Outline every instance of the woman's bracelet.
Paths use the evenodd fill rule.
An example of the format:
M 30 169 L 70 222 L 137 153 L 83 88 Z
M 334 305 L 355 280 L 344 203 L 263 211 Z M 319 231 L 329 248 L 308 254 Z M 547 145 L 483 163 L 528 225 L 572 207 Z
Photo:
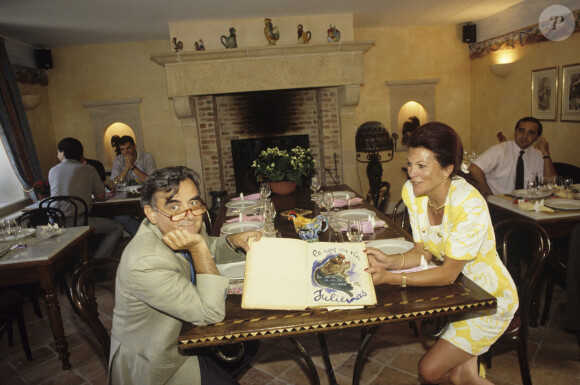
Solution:
M 405 255 L 402 253 L 399 254 L 402 256 L 402 262 L 401 266 L 399 270 L 402 270 L 405 264 Z
M 405 273 L 401 273 L 402 279 L 401 286 L 402 288 L 406 288 L 407 286 L 407 274 Z

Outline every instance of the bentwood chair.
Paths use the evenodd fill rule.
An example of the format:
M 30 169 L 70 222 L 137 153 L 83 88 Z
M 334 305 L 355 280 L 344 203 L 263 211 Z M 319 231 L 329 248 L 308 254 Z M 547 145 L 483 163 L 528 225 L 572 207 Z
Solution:
M 372 189 L 368 192 L 366 197 L 366 201 L 372 204 L 376 208 L 383 212 L 384 212 L 390 193 L 390 182 L 382 181 L 377 189 L 373 191 Z
M 62 229 L 65 225 L 65 215 L 63 211 L 58 208 L 54 207 L 42 207 L 44 208 L 39 208 L 28 211 L 19 216 L 17 219 L 22 227 L 33 228 L 40 226 L 51 224 L 56 224 Z
M 411 228 L 410 224 L 408 211 L 402 199 L 399 199 L 395 204 L 391 215 L 391 219 L 396 223 L 400 225 L 403 229 L 409 233 L 411 233 Z
M 63 211 L 66 211 L 67 204 L 71 204 L 74 210 L 74 215 L 73 226 L 78 226 L 77 220 L 80 214 L 83 218 L 82 225 L 87 226 L 88 224 L 88 219 L 89 215 L 87 203 L 81 198 L 76 196 L 68 195 L 70 196 L 53 196 L 46 198 L 40 202 L 39 206 L 40 208 L 49 207 L 57 207 Z
M 95 290 L 110 290 L 114 299 L 114 286 L 117 268 L 119 263 L 119 259 L 113 258 L 99 258 L 81 266 L 74 272 L 71 283 L 71 288 L 74 308 L 84 321 L 88 324 L 95 335 L 101 347 L 105 357 L 108 362 L 110 350 L 110 335 L 108 331 L 101 320 L 94 294 Z
M 58 208 L 51 207 L 49 208 L 40 208 L 31 210 L 24 213 L 17 218 L 18 223 L 24 228 L 33 228 L 44 225 L 56 223 L 60 228 L 64 228 L 65 217 L 64 213 Z M 13 287 L 21 292 L 24 296 L 29 298 L 33 307 L 34 311 L 38 318 L 42 318 L 42 314 L 38 300 L 39 284 L 23 284 Z
M 23 313 L 22 304 L 22 296 L 17 290 L 0 290 L 0 337 L 6 333 L 8 338 L 9 345 L 13 347 L 13 331 L 12 324 L 15 318 L 17 321 L 21 341 L 26 357 L 28 361 L 32 360 L 32 356 L 29 345 Z
M 496 246 L 499 256 L 511 275 L 518 289 L 519 307 L 514 317 L 504 333 L 482 358 L 490 369 L 491 365 L 491 354 L 513 349 L 514 345 L 517 350 L 521 376 L 523 385 L 532 385 L 529 367 L 527 347 L 529 318 L 534 294 L 537 288 L 550 251 L 550 242 L 548 234 L 541 226 L 527 220 L 511 218 L 500 222 L 494 226 L 496 238 Z

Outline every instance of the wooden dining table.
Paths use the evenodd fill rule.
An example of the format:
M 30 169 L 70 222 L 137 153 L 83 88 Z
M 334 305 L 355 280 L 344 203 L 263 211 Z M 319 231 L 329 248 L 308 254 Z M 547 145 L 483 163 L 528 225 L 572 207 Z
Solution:
M 63 370 L 71 369 L 69 354 L 58 298 L 58 278 L 67 271 L 72 262 L 77 261 L 84 263 L 88 262 L 89 256 L 87 239 L 94 229 L 88 226 L 64 228 L 62 234 L 42 241 L 32 235 L 17 240 L 26 247 L 13 249 L 0 257 L 0 286 L 10 286 L 14 285 L 39 283 L 44 292 L 53 335 Z
M 141 205 L 141 198 L 140 194 L 116 193 L 118 194 L 113 194 L 107 195 L 105 201 L 93 201 L 90 216 L 101 217 L 110 217 L 116 215 L 131 215 L 141 218 L 145 217 Z
M 314 333 L 318 336 L 323 352 L 323 357 L 331 383 L 336 383 L 326 344 L 325 333 L 344 329 L 359 328 L 366 330 L 357 356 L 353 373 L 353 384 L 358 384 L 362 368 L 364 354 L 376 329 L 381 326 L 399 322 L 405 322 L 446 317 L 454 315 L 495 308 L 497 304 L 495 298 L 464 276 L 460 276 L 452 285 L 437 287 L 403 287 L 384 285 L 376 287 L 377 304 L 359 309 L 328 311 L 324 309 L 307 309 L 303 311 L 263 310 L 247 310 L 241 308 L 241 295 L 228 295 L 226 302 L 226 318 L 220 323 L 204 326 L 196 326 L 184 323 L 178 342 L 178 347 L 183 350 L 236 343 L 247 341 L 286 337 L 295 344 L 306 363 L 315 384 L 319 384 L 319 378 L 313 362 L 308 352 L 296 338 L 302 335 Z M 283 237 L 298 238 L 292 222 L 279 214 L 284 211 L 297 208 L 311 210 L 313 216 L 322 213 L 311 199 L 311 190 L 299 189 L 289 195 L 271 195 L 278 214 L 275 219 L 275 227 Z M 381 212 L 364 201 L 350 209 L 366 209 L 374 211 L 377 219 L 385 222 L 384 226 L 376 228 L 372 234 L 365 234 L 363 240 L 367 241 L 393 238 L 411 240 L 410 235 Z M 221 227 L 227 218 L 227 208 L 222 205 L 212 231 L 213 235 L 219 236 Z M 320 241 L 336 241 L 336 233 L 329 229 L 320 235 Z M 343 185 L 323 187 L 327 191 L 353 191 L 350 187 Z M 229 196 L 224 200 L 225 204 L 235 196 Z M 350 207 L 343 207 L 338 210 L 346 210 Z

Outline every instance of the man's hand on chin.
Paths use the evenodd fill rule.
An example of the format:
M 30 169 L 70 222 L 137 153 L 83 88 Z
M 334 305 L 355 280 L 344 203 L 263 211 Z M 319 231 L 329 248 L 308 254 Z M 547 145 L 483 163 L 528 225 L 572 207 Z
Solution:
M 192 233 L 185 229 L 174 229 L 164 234 L 162 238 L 165 244 L 173 250 L 189 250 L 191 251 L 203 246 L 207 247 L 203 238 L 199 233 Z

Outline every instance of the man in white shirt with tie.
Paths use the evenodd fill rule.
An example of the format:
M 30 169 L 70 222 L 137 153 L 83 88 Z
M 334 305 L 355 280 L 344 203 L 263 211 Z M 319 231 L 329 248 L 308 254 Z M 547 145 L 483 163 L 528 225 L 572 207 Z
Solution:
M 557 175 L 550 157 L 548 142 L 541 136 L 543 128 L 541 123 L 538 119 L 531 117 L 524 117 L 517 122 L 514 133 L 514 140 L 503 142 L 493 146 L 480 155 L 469 167 L 469 171 L 479 183 L 480 190 L 484 196 L 496 194 L 506 194 L 518 188 L 525 188 L 525 180 L 533 181 L 537 178 L 549 177 Z M 523 162 L 523 168 L 519 179 L 517 165 L 520 156 Z M 516 184 L 518 178 L 521 185 Z

